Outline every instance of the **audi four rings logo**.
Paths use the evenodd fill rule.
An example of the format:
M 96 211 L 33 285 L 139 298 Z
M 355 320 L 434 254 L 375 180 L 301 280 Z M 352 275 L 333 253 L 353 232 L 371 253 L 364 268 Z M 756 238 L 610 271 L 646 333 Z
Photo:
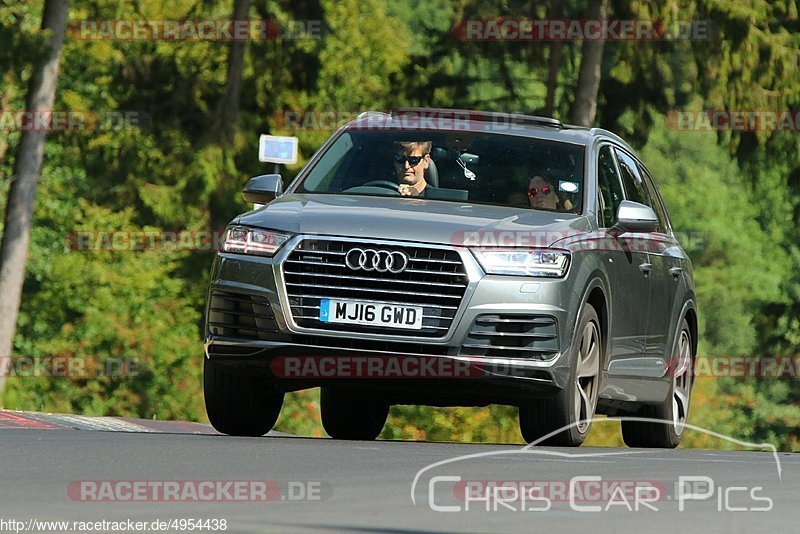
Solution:
M 398 251 L 353 248 L 347 253 L 345 262 L 348 267 L 353 270 L 358 270 L 384 272 L 389 272 L 395 274 L 401 273 L 407 268 L 409 260 L 405 253 Z

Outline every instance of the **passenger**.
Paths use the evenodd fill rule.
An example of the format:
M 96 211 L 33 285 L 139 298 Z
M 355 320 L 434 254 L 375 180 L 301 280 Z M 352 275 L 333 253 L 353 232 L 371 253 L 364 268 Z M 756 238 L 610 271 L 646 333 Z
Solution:
M 410 142 L 395 142 L 394 170 L 399 184 L 398 191 L 402 196 L 424 197 L 428 185 L 425 179 L 425 172 L 430 164 L 430 154 L 432 147 L 432 141 L 414 141 Z
M 528 198 L 531 207 L 539 209 L 556 210 L 559 200 L 554 187 L 550 182 L 540 175 L 536 175 L 529 181 Z
M 555 186 L 549 181 L 540 175 L 536 175 L 529 181 L 528 198 L 531 207 L 539 209 L 569 211 L 573 209 L 573 203 L 568 199 L 562 199 L 558 196 Z

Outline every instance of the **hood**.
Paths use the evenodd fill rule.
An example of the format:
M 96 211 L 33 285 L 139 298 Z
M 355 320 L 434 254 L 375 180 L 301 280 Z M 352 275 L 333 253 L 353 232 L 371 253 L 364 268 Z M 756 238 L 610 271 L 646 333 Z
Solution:
M 454 245 L 479 244 L 471 240 L 480 235 L 481 244 L 492 244 L 494 238 L 504 232 L 529 233 L 535 229 L 539 245 L 549 245 L 562 238 L 564 232 L 581 232 L 591 230 L 587 219 L 579 215 L 507 207 L 413 198 L 379 197 L 357 195 L 285 194 L 260 209 L 243 214 L 233 223 L 293 233 L 384 239 Z

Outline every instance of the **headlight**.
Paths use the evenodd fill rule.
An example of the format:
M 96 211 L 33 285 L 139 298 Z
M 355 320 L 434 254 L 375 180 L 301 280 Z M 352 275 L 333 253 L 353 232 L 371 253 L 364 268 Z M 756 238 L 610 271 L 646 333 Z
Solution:
M 221 245 L 221 252 L 227 252 L 258 255 L 265 256 L 272 256 L 292 236 L 268 230 L 257 229 L 240 226 L 231 226 L 226 229 L 224 239 Z
M 486 272 L 490 274 L 497 274 L 542 277 L 550 277 L 559 278 L 565 276 L 569 266 L 570 254 L 564 251 L 545 249 L 503 249 L 477 248 L 471 250 Z

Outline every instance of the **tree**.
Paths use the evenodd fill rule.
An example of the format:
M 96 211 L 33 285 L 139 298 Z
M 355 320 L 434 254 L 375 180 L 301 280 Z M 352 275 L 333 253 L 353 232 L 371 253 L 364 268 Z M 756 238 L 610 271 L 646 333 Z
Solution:
M 559 39 L 550 43 L 550 55 L 548 59 L 548 68 L 547 91 L 544 112 L 546 116 L 553 116 L 555 109 L 555 97 L 557 86 L 558 75 L 561 65 L 561 53 L 563 44 Z M 562 14 L 562 0 L 551 0 L 551 4 L 549 10 L 549 18 L 553 20 L 561 18 Z
M 0 357 L 8 357 L 11 353 L 25 274 L 25 267 L 29 244 L 34 202 L 43 158 L 46 129 L 31 128 L 23 133 L 17 150 L 5 219 L 2 241 L 0 245 Z M 44 9 L 41 30 L 51 32 L 46 42 L 43 60 L 34 71 L 29 83 L 26 110 L 37 115 L 50 111 L 54 103 L 61 51 L 67 23 L 68 0 L 47 0 Z M 5 377 L 0 375 L 0 394 L 5 387 Z
M 597 97 L 600 84 L 603 49 L 604 42 L 600 40 L 584 40 L 582 48 L 581 66 L 570 120 L 577 125 L 589 127 L 594 123 L 597 109 Z M 605 20 L 608 16 L 608 0 L 602 0 L 592 5 L 589 18 L 595 20 Z
M 240 40 L 231 43 L 229 52 L 228 61 L 227 79 L 224 93 L 217 106 L 214 122 L 211 131 L 212 136 L 229 144 L 232 140 L 239 112 L 242 81 L 242 73 L 245 43 Z M 247 16 L 251 0 L 234 0 L 233 14 L 231 18 L 232 22 L 244 20 Z

